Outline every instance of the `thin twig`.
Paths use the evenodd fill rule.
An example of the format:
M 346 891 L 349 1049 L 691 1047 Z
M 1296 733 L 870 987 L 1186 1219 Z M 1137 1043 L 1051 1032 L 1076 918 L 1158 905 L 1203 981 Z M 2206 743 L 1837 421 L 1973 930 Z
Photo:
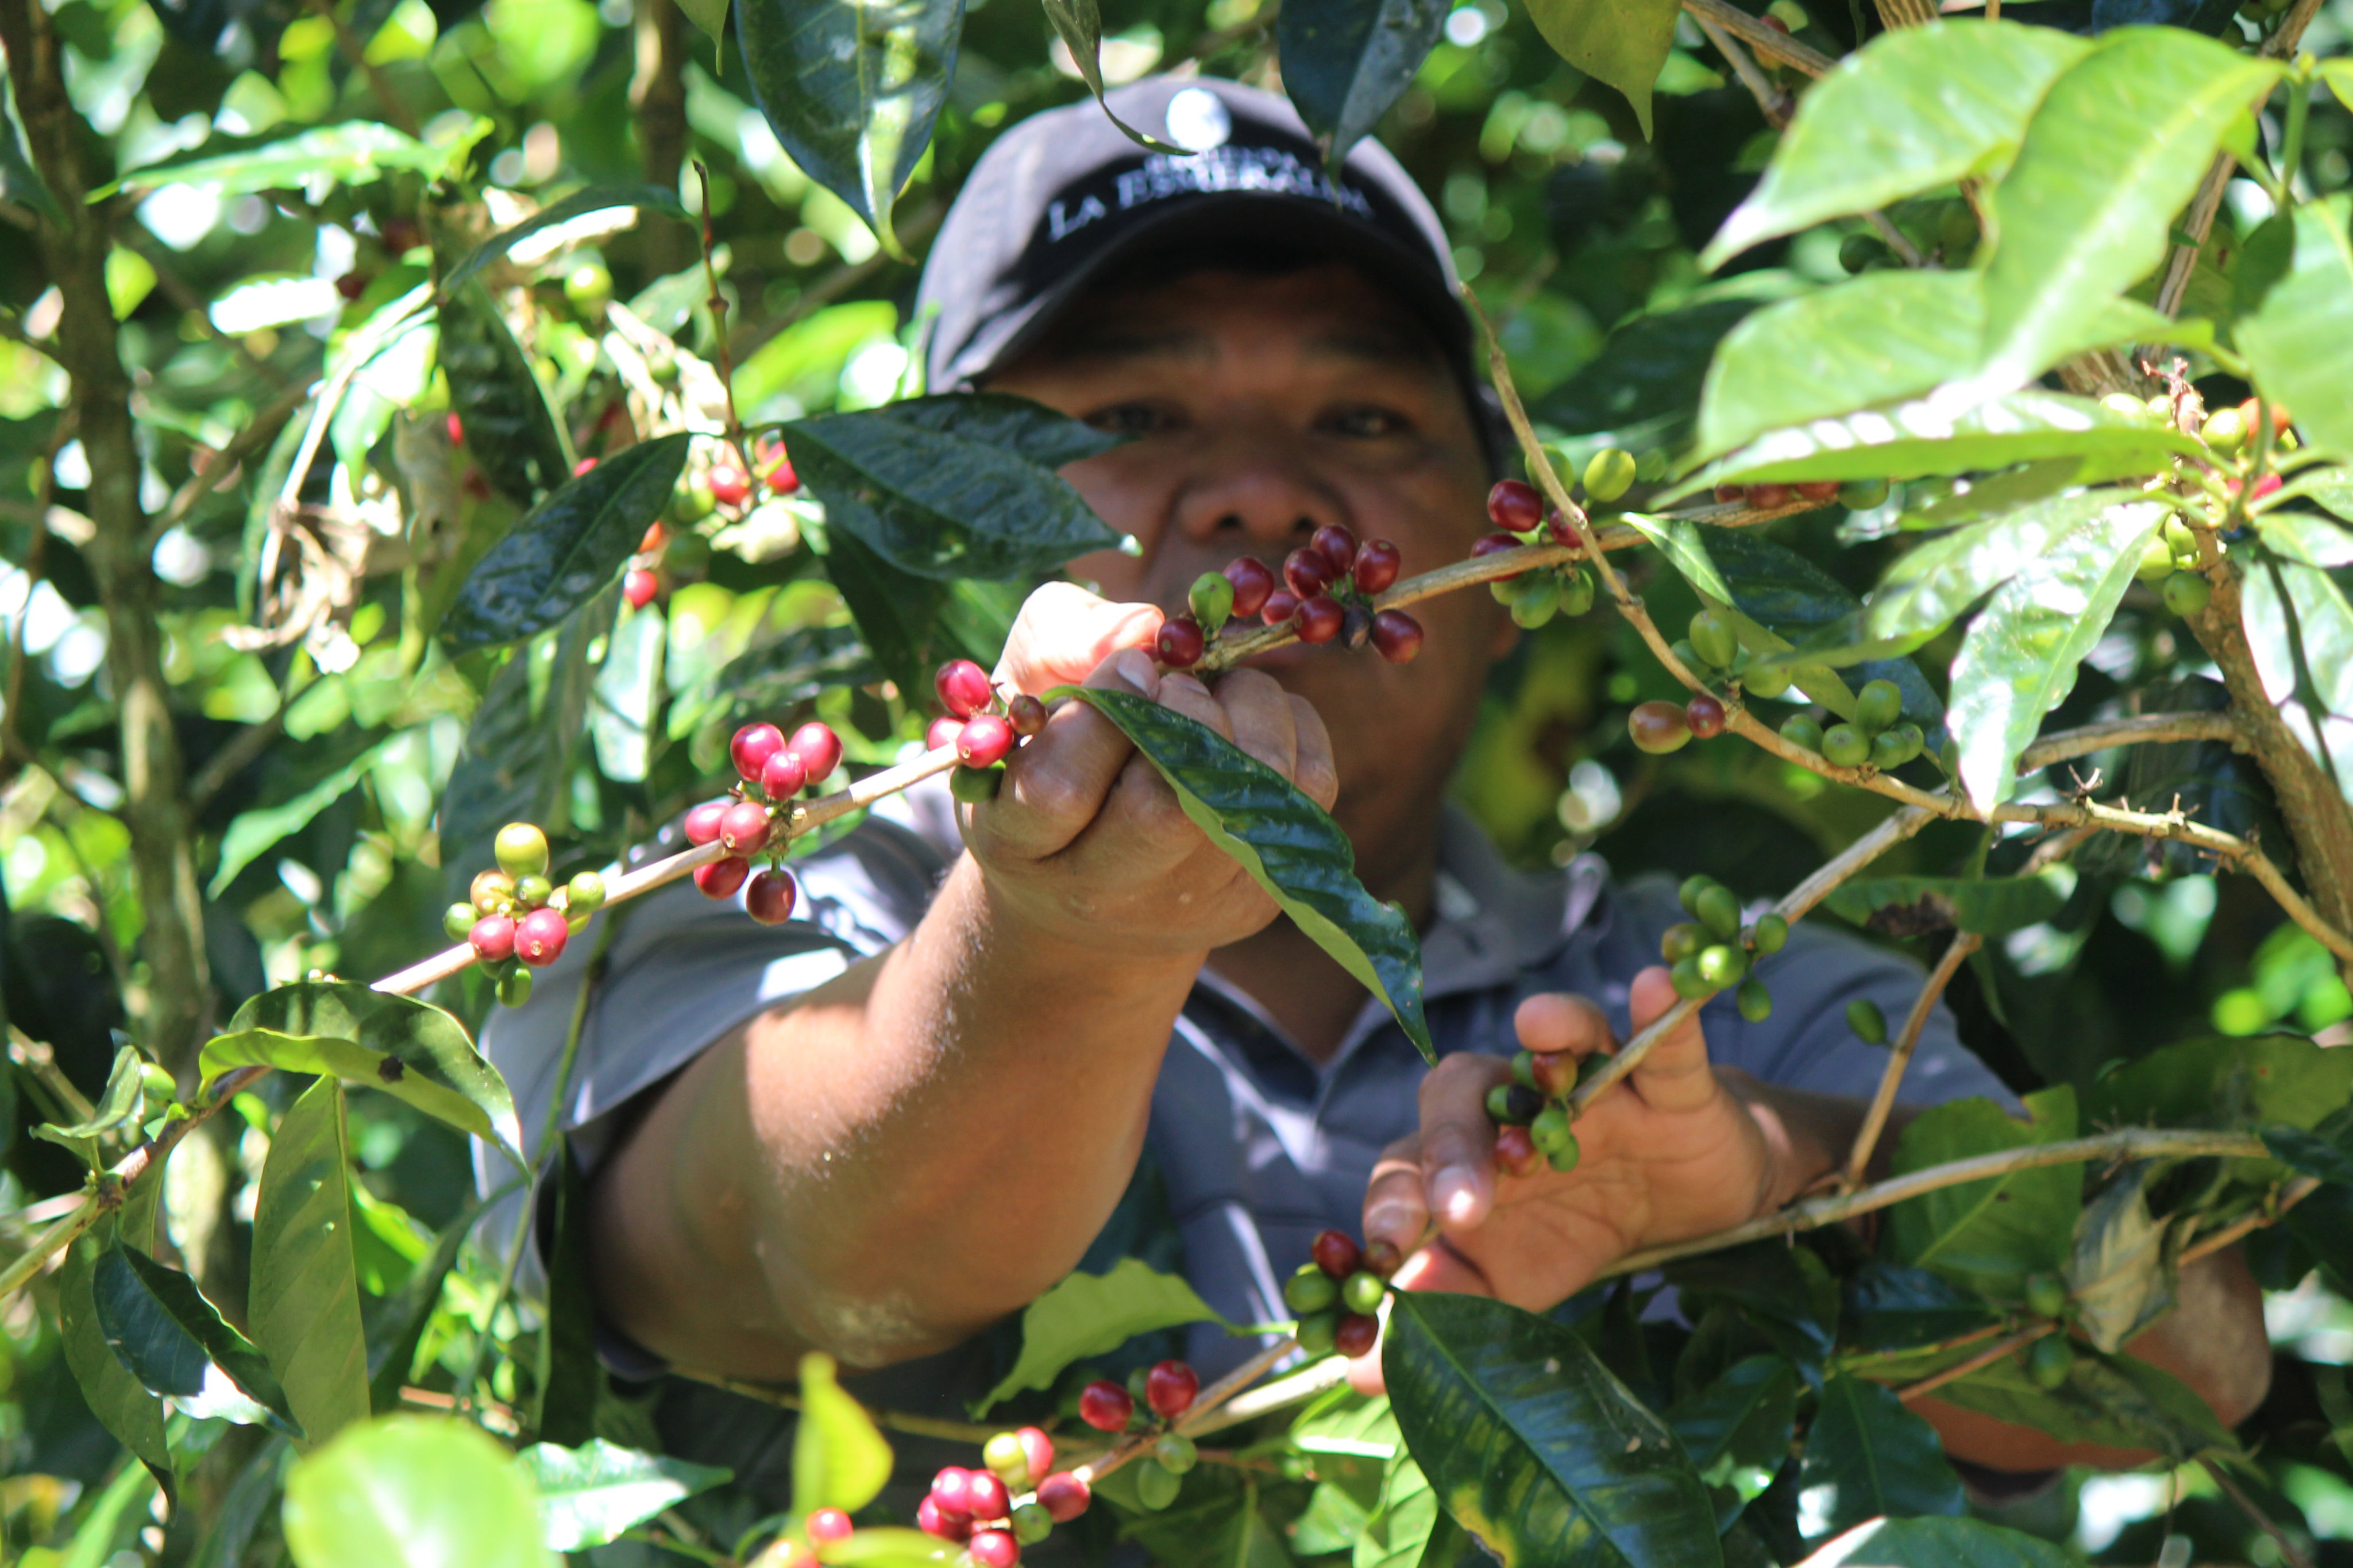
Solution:
M 1683 0 L 1683 8 L 1704 27 L 1712 24 L 1744 41 L 1758 54 L 1817 78 L 1826 75 L 1838 62 L 1724 0 Z
M 2054 1331 L 2058 1325 L 2053 1321 L 2046 1321 L 2000 1342 L 1982 1352 L 1895 1391 L 1899 1400 L 1908 1404 L 1947 1384 L 1995 1363 Z
M 150 549 L 166 533 L 185 521 L 205 494 L 225 483 L 246 459 L 276 438 L 280 430 L 313 389 L 304 381 L 286 386 L 274 402 L 259 414 L 217 451 L 200 464 L 191 466 L 195 470 L 149 527 L 147 542 Z
M 1875 1094 L 1851 1149 L 1839 1191 L 1851 1192 L 1862 1185 L 1872 1154 L 1893 1110 L 1900 1085 L 1932 1010 L 1964 961 L 1981 945 L 1982 937 L 1975 931 L 1958 932 L 1926 978 L 1894 1042 Z
M 997 1426 L 959 1422 L 865 1405 L 867 1415 L 880 1426 L 912 1436 L 982 1444 L 1001 1428 Z M 804 1407 L 798 1394 L 775 1385 L 681 1365 L 671 1368 L 680 1376 L 789 1411 L 798 1412 Z
M 2271 1539 L 2290 1568 L 2313 1568 L 2312 1560 L 2227 1473 L 2211 1457 L 2201 1457 L 2200 1464 L 2243 1514 Z
M 2283 1188 L 2274 1201 L 2185 1247 L 2179 1260 L 2183 1265 L 2222 1250 L 2253 1231 L 2278 1222 L 2287 1211 L 2323 1185 L 2317 1179 L 2299 1175 Z
M 1777 131 L 1787 128 L 1793 105 L 1788 95 L 1778 87 L 1740 45 L 1710 16 L 1691 12 L 1704 34 L 1752 95 L 1767 124 Z
M 2021 776 L 2054 763 L 2119 745 L 2193 741 L 2223 742 L 2242 752 L 2250 744 L 2235 719 L 2226 712 L 2163 712 L 2098 721 L 2040 739 L 2022 751 L 2015 771 Z
M 1345 1382 L 1350 1363 L 1346 1357 L 1334 1355 L 1285 1376 L 1238 1395 L 1202 1420 L 1188 1426 L 1188 1434 L 1198 1436 L 1219 1430 L 1304 1402 Z

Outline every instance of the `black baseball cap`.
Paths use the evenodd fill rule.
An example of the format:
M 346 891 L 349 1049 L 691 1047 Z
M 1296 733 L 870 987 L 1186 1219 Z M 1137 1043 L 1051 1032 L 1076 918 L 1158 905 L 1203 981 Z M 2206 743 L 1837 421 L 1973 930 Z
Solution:
M 1151 152 L 1128 137 L 1091 98 L 1030 117 L 1007 131 L 986 152 L 954 203 L 930 250 L 917 294 L 918 319 L 934 310 L 926 353 L 927 386 L 936 393 L 971 386 L 1033 345 L 1089 284 L 1167 247 L 1266 247 L 1351 263 L 1427 325 L 1456 372 L 1484 434 L 1494 425 L 1471 360 L 1472 339 L 1444 231 L 1430 204 L 1391 153 L 1368 138 L 1356 143 L 1337 171 L 1327 171 L 1320 150 L 1286 98 L 1221 79 L 1155 77 L 1111 91 L 1106 107 L 1124 122 L 1188 153 Z

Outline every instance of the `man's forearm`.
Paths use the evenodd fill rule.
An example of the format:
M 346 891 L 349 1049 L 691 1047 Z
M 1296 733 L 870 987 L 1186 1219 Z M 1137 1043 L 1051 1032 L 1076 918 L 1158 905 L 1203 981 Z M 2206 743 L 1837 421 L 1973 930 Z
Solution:
M 767 1013 L 702 1056 L 666 1091 L 600 1179 L 596 1210 L 605 1308 L 652 1349 L 684 1363 L 751 1374 L 789 1373 L 805 1348 L 827 1348 L 852 1364 L 878 1364 L 941 1350 L 1033 1298 L 1074 1264 L 1123 1192 L 1141 1144 L 1160 1058 L 1199 961 L 1164 954 L 1135 962 L 1040 934 L 993 905 L 986 878 L 966 856 L 908 940 L 790 1005 Z

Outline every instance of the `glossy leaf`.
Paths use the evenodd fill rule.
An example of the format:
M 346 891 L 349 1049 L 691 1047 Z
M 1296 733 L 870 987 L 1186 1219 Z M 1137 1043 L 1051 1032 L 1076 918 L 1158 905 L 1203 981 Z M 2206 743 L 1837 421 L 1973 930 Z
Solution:
M 1668 1428 L 1610 1374 L 1574 1331 L 1490 1299 L 1409 1291 L 1396 1295 L 1383 1344 L 1383 1371 L 1399 1428 L 1447 1510 L 1503 1560 L 1522 1568 L 1573 1563 L 1625 1568 L 1708 1568 L 1722 1562 L 1713 1509 L 1704 1488 Z
M 2294 702 L 2334 715 L 2353 714 L 2353 609 L 2339 584 L 2325 571 L 2294 561 L 2252 561 L 2242 581 L 2242 618 L 2250 649 L 2265 694 L 2280 706 Z M 2309 712 L 2295 726 L 2310 746 Z
M 1670 0 L 1534 0 L 1528 10 L 1546 42 L 1577 69 L 1618 89 L 1631 104 L 1645 140 L 1651 135 L 1653 86 L 1671 49 L 1679 7 Z
M 1871 1520 L 1843 1533 L 1804 1559 L 1796 1568 L 2070 1568 L 2075 1560 L 2059 1545 L 2019 1531 L 1973 1519 L 1933 1518 Z
M 1137 1258 L 1122 1258 L 1108 1274 L 1071 1273 L 1025 1308 L 1022 1319 L 1022 1352 L 1012 1369 L 973 1409 L 976 1417 L 999 1402 L 1025 1389 L 1050 1387 L 1064 1368 L 1092 1356 L 1107 1353 L 1138 1334 L 1189 1323 L 1219 1321 L 1218 1315 L 1182 1277 L 1159 1271 Z
M 1826 1488 L 1821 1504 L 1828 1531 L 1841 1531 L 1875 1516 L 1960 1515 L 1966 1505 L 1959 1480 L 1946 1458 L 1937 1432 L 1883 1385 L 1851 1375 L 1838 1373 L 1827 1382 L 1807 1438 L 1799 1485 L 1810 1492 Z
M 1276 21 L 1284 90 L 1335 165 L 1373 128 L 1404 91 L 1440 37 L 1450 6 L 1442 0 L 1287 0 Z
M 2353 565 L 2353 529 L 2322 516 L 2297 510 L 2277 510 L 2260 513 L 2251 519 L 2267 548 L 2288 560 L 2325 569 Z M 2346 487 L 2347 493 L 2339 498 L 2329 493 L 2339 487 L 2316 483 L 2307 493 L 2326 507 L 2333 500 L 2353 510 L 2353 487 Z
M 574 1448 L 541 1442 L 521 1451 L 516 1463 L 536 1492 L 545 1546 L 554 1552 L 575 1552 L 611 1542 L 626 1531 L 678 1502 L 731 1479 L 729 1469 L 635 1450 L 596 1438 Z
M 2353 1099 L 2353 1060 L 2344 1052 L 2304 1039 L 2272 1036 L 2249 1038 L 2207 1038 L 2168 1045 L 2101 1077 L 2084 1089 L 2084 1112 L 2091 1125 L 2228 1126 L 2277 1124 L 2309 1130 Z
M 2271 218 L 2251 236 L 2233 268 L 2234 338 L 2264 395 L 2286 404 L 2305 441 L 2344 454 L 2353 454 L 2353 388 L 2344 368 L 2353 362 L 2353 196 L 2343 193 Z
M 1989 936 L 2000 935 L 2052 919 L 2064 905 L 2073 883 L 2045 873 L 2032 877 L 1982 878 L 1888 877 L 1843 883 L 1824 900 L 1832 912 L 1859 926 L 1889 935 L 1910 936 L 1931 931 L 1956 929 Z
M 302 188 L 315 182 L 348 187 L 362 185 L 397 172 L 414 172 L 429 179 L 440 177 L 465 157 L 473 138 L 437 147 L 420 142 L 387 125 L 371 120 L 354 119 L 284 136 L 269 132 L 239 136 L 216 135 L 191 151 L 129 170 L 121 177 L 120 185 L 149 189 L 169 184 L 189 184 L 226 195 Z
M 569 1137 L 558 1137 L 553 1151 L 554 1168 L 543 1177 L 542 1192 L 554 1188 L 552 1238 L 542 1231 L 548 1302 L 531 1426 L 543 1441 L 565 1446 L 585 1442 L 593 1435 L 596 1403 L 605 1378 L 596 1350 L 596 1281 L 592 1270 L 587 1184 Z
M 1620 430 L 1654 421 L 1676 422 L 1689 418 L 1719 342 L 1741 321 L 1765 303 L 1753 296 L 1711 300 L 1636 316 L 1612 331 L 1599 356 L 1555 391 L 1540 400 L 1532 411 L 1541 421 L 1572 433 Z
M 737 39 L 759 106 L 795 164 L 849 205 L 892 253 L 900 249 L 891 224 L 893 205 L 924 151 L 954 72 L 963 21 L 963 0 L 736 0 Z
M 2341 1141 L 2293 1126 L 2280 1125 L 2262 1128 L 2261 1138 L 2273 1156 L 2302 1174 L 2327 1183 L 2353 1188 L 2353 1153 L 2348 1153 Z
M 1998 590 L 1969 626 L 1953 666 L 1948 722 L 1958 749 L 1958 775 L 1972 802 L 1983 810 L 2009 798 L 2015 789 L 2017 758 L 2037 735 L 2045 715 L 2072 691 L 2083 661 L 2105 630 L 2135 574 L 2144 545 L 2164 521 L 2166 508 L 2154 502 L 2114 506 L 2061 540 Z
M 526 507 L 571 479 L 571 454 L 531 364 L 479 281 L 448 296 L 439 311 L 438 360 L 448 384 L 452 412 L 460 417 L 464 437 L 463 454 L 472 459 L 493 486 L 518 505 Z
M 474 870 L 491 863 L 496 830 L 511 821 L 561 821 L 568 761 L 574 754 L 588 711 L 596 672 L 586 656 L 596 640 L 609 632 L 620 601 L 617 587 L 595 597 L 554 634 L 541 634 L 555 645 L 552 670 L 535 643 L 520 647 L 496 670 L 468 723 L 461 752 L 444 788 L 435 823 L 444 866 L 445 896 L 452 902 L 466 897 Z
M 1101 64 L 1103 26 L 1099 0 L 1041 0 L 1042 10 L 1066 47 L 1103 112 L 1111 122 L 1140 145 L 1154 151 L 1181 154 L 1187 150 L 1165 143 L 1127 124 L 1109 110 Z
M 506 256 L 518 243 L 546 229 L 588 215 L 624 208 L 640 208 L 686 222 L 691 216 L 674 191 L 641 183 L 590 186 L 555 202 L 482 241 L 448 269 L 439 285 L 442 295 L 451 295 L 491 262 Z
M 284 1389 L 290 1407 L 303 1430 L 306 1449 L 371 1415 L 365 1346 L 355 1270 L 349 1181 L 351 1160 L 342 1084 L 332 1077 L 321 1077 L 295 1100 L 272 1134 L 255 1210 L 248 1307 L 250 1331 Z
M 2017 1171 L 1939 1189 L 1899 1203 L 1888 1210 L 1886 1249 L 1895 1261 L 1927 1269 L 1997 1301 L 2019 1300 L 2025 1275 L 2063 1269 L 2070 1255 L 2084 1175 L 2081 1164 L 2065 1164 Z M 1898 1142 L 1891 1173 L 1899 1175 L 1970 1156 L 2073 1138 L 2077 1125 L 2073 1092 L 2063 1087 L 2027 1097 L 2031 1122 L 2018 1122 L 1993 1102 L 1980 1098 L 1951 1101 L 1928 1109 L 1907 1125 Z
M 141 1383 L 110 1348 L 98 1316 L 92 1283 L 95 1262 L 124 1237 L 140 1246 L 152 1245 L 153 1203 L 142 1205 L 148 1220 L 149 1236 L 132 1237 L 136 1226 L 123 1228 L 119 1219 L 101 1220 L 65 1251 L 58 1271 L 58 1309 L 64 1357 L 85 1402 L 107 1432 L 143 1463 L 156 1470 L 170 1471 L 163 1401 Z M 162 1184 L 151 1177 L 133 1191 Z
M 2161 261 L 2173 215 L 2189 200 L 2229 127 L 2283 68 L 2179 29 L 2120 29 L 2053 80 L 2033 116 L 2012 168 L 1993 190 L 1988 228 L 1996 237 L 1985 272 L 1987 307 L 1984 362 L 1975 385 L 1983 393 L 2007 393 L 2050 363 L 2052 347 L 2075 335 L 2081 317 L 2116 296 Z
M 2079 1342 L 2068 1378 L 2055 1390 L 2044 1391 L 2027 1378 L 2021 1353 L 2008 1356 L 1939 1388 L 1939 1399 L 2001 1420 L 2037 1426 L 2062 1442 L 2155 1450 L 2179 1462 L 2203 1453 L 2231 1453 L 2236 1441 L 2218 1426 L 2212 1411 L 2194 1391 L 2165 1372 L 2129 1355 L 2104 1356 Z
M 1742 1359 L 1692 1397 L 1678 1401 L 1664 1415 L 1687 1456 L 1704 1474 L 1722 1461 L 1772 1469 L 1787 1458 L 1800 1384 L 1797 1370 L 1786 1357 L 1762 1353 Z
M 2112 1352 L 2174 1304 L 2178 1230 L 2154 1217 L 2146 1194 L 2153 1167 L 2138 1162 L 2119 1173 L 2084 1206 L 2077 1221 L 2073 1250 L 2064 1276 L 2075 1304 L 2074 1327 L 2099 1350 Z
M 1810 1384 L 1820 1385 L 1821 1364 L 1834 1341 L 1839 1306 L 1838 1288 L 1816 1255 L 1769 1239 L 1670 1262 L 1663 1271 L 1665 1279 L 1699 1313 L 1710 1299 L 1730 1301 L 1743 1310 L 1748 1321 L 1796 1363 Z
M 87 1119 L 67 1126 L 45 1124 L 33 1128 L 34 1136 L 84 1152 L 94 1141 L 138 1123 L 144 1102 L 143 1083 L 145 1063 L 136 1047 L 126 1045 L 118 1049 L 104 1089 Z
M 1422 1010 L 1420 947 L 1412 923 L 1398 905 L 1375 900 L 1356 878 L 1354 848 L 1337 824 L 1294 784 L 1200 723 L 1133 693 L 1064 687 L 1052 695 L 1078 697 L 1111 719 L 1170 784 L 1187 817 L 1219 848 L 1239 862 L 1312 940 L 1387 1006 L 1427 1060 L 1437 1059 Z
M 826 503 L 828 527 L 850 532 L 900 570 L 928 577 L 1015 578 L 1050 569 L 1077 555 L 1117 544 L 1117 538 L 1050 469 L 1109 450 L 1117 441 L 1029 401 L 996 393 L 930 396 L 855 413 L 815 416 L 785 426 L 798 476 Z
M 1432 1533 L 1444 1515 L 1425 1472 L 1401 1447 L 1385 1468 L 1380 1493 L 1352 1548 L 1350 1568 L 1416 1568 L 1429 1549 Z
M 585 719 L 600 773 L 616 783 L 643 784 L 652 763 L 659 732 L 658 724 L 668 628 L 662 611 L 650 605 L 620 616 L 610 638 L 607 657 L 595 674 L 591 701 Z
M 554 1568 L 530 1482 L 513 1455 L 481 1430 L 458 1419 L 397 1415 L 352 1428 L 295 1466 L 288 1479 L 283 1513 L 285 1542 L 299 1568 Z
M 2091 51 L 2086 42 L 2051 28 L 1961 19 L 1886 30 L 1806 91 L 1763 179 L 1702 254 L 1702 266 L 1711 269 L 1744 249 L 1833 217 L 1863 212 L 1958 181 L 1998 173 L 2016 152 L 2037 104 L 2059 73 Z
M 98 1254 L 91 1266 L 91 1284 L 99 1325 L 110 1348 L 142 1386 L 195 1412 L 240 1421 L 266 1421 L 299 1436 L 301 1431 L 284 1392 L 261 1352 L 218 1315 L 190 1278 L 119 1242 Z
M 730 723 L 792 708 L 828 689 L 869 684 L 882 678 L 856 628 L 828 626 L 797 628 L 748 649 L 679 696 L 680 702 L 723 703 L 723 721 Z M 939 584 L 925 580 L 903 579 L 920 591 L 940 592 Z M 844 588 L 844 596 L 856 615 L 860 603 Z
M 1841 1320 L 1846 1340 L 1856 1352 L 1874 1352 L 1915 1350 L 1977 1331 L 1995 1321 L 1983 1300 L 1964 1291 L 1927 1270 L 1873 1258 L 1847 1279 Z

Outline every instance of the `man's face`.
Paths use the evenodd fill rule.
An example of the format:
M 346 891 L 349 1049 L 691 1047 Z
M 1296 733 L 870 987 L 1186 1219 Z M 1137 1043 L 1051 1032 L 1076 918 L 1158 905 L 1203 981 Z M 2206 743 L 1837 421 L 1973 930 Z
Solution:
M 1047 344 L 990 380 L 990 389 L 1029 396 L 1131 440 L 1063 473 L 1110 526 L 1136 538 L 1139 555 L 1105 552 L 1072 562 L 1070 573 L 1111 597 L 1182 611 L 1190 583 L 1245 553 L 1273 567 L 1326 522 L 1398 545 L 1407 576 L 1460 559 L 1484 531 L 1485 459 L 1461 391 L 1440 353 L 1404 310 L 1352 268 L 1334 263 L 1272 277 L 1204 270 L 1148 289 L 1106 293 L 1077 305 Z M 1513 633 L 1490 595 L 1476 592 L 1445 595 L 1411 606 L 1429 635 L 1416 662 L 1392 666 L 1373 651 L 1296 646 L 1253 661 L 1318 708 L 1332 733 L 1342 787 L 1336 813 L 1356 844 L 1365 879 L 1377 888 L 1407 868 L 1384 861 L 1415 852 L 1472 721 L 1485 670 Z

